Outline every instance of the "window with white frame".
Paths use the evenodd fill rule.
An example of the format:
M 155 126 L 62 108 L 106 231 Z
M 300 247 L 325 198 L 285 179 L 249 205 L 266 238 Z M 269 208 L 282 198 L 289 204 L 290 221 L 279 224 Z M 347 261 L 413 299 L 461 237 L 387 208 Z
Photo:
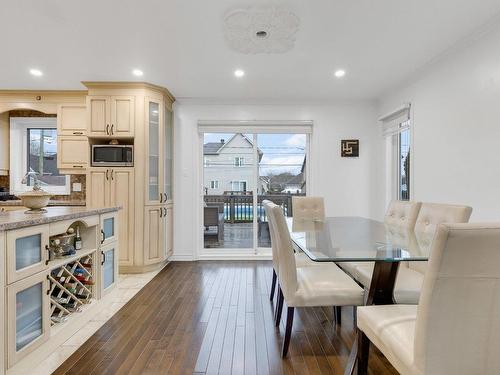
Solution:
M 231 184 L 231 191 L 234 191 L 243 192 L 247 191 L 247 182 L 245 181 L 232 181 Z
M 391 183 L 390 184 L 392 192 L 391 199 L 410 200 L 411 194 L 411 136 L 410 104 L 406 104 L 387 115 L 379 118 L 383 125 L 383 131 L 384 135 L 387 139 L 387 146 L 391 148 L 388 155 L 392 155 L 388 160 L 388 170 L 391 171 L 390 176 Z
M 214 180 L 210 181 L 210 188 L 213 189 L 218 189 L 219 187 L 219 181 L 217 180 Z
M 35 117 L 26 117 L 24 118 L 10 118 L 10 183 L 11 189 L 14 193 L 32 190 L 34 182 L 33 177 L 28 178 L 25 184 L 22 183 L 24 176 L 29 172 L 37 172 L 39 182 L 43 190 L 58 195 L 70 194 L 70 180 L 69 176 L 61 175 L 57 167 L 57 127 L 56 118 L 48 117 L 39 118 Z
M 204 159 L 204 167 L 209 167 L 210 165 L 210 159 L 209 161 L 208 157 L 205 156 Z
M 244 157 L 235 157 L 234 160 L 234 166 L 237 167 L 242 167 L 244 164 Z

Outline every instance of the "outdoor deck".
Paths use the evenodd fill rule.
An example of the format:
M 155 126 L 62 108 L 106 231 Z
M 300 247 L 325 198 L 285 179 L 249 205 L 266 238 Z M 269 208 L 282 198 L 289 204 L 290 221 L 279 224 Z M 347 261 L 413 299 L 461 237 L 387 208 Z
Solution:
M 213 229 L 205 232 L 205 248 L 226 248 L 230 249 L 245 248 L 253 248 L 253 223 L 224 223 L 224 242 L 218 243 L 216 235 L 210 235 Z M 261 225 L 261 229 L 259 234 L 258 243 L 258 247 L 271 247 L 269 233 L 267 229 L 267 225 Z

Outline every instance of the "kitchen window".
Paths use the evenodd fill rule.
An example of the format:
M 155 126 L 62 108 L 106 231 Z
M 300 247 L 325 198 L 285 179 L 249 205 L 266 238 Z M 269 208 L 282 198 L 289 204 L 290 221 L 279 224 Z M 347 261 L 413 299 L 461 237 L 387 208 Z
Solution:
M 60 195 L 70 194 L 70 180 L 69 176 L 61 175 L 57 167 L 57 129 L 56 118 L 50 117 L 36 118 L 38 117 L 26 117 L 24 118 L 11 118 L 10 125 L 10 183 L 11 191 L 15 193 L 32 190 L 34 181 L 33 178 L 28 178 L 26 184 L 21 183 L 26 173 L 33 171 L 39 173 L 38 179 L 42 189 L 48 192 Z
M 235 157 L 234 159 L 234 163 L 235 167 L 242 167 L 244 164 L 244 158 L 242 157 Z
M 212 180 L 214 181 L 210 181 L 210 188 L 213 189 L 218 189 L 219 187 L 219 181 L 217 180 Z

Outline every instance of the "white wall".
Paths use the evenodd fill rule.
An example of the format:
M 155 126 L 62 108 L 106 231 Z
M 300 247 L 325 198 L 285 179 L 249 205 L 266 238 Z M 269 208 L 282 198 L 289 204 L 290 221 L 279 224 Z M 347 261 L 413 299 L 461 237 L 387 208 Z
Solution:
M 469 41 L 429 67 L 416 81 L 404 88 L 396 90 L 381 99 L 378 114 L 384 114 L 405 102 L 412 102 L 413 144 L 413 196 L 415 200 L 467 204 L 474 208 L 471 221 L 493 220 L 500 221 L 500 24 L 486 34 Z
M 200 245 L 200 221 L 197 215 L 200 211 L 202 182 L 200 176 L 201 151 L 198 139 L 197 124 L 199 120 L 314 120 L 313 131 L 311 141 L 311 177 L 308 182 L 308 188 L 311 187 L 310 195 L 325 196 L 327 215 L 358 215 L 381 219 L 384 210 L 383 193 L 383 140 L 376 125 L 377 112 L 375 103 L 368 102 L 312 105 L 221 105 L 181 102 L 175 104 L 175 135 L 174 150 L 175 154 L 174 209 L 174 259 L 192 259 Z M 360 158 L 340 158 L 340 139 L 360 139 Z

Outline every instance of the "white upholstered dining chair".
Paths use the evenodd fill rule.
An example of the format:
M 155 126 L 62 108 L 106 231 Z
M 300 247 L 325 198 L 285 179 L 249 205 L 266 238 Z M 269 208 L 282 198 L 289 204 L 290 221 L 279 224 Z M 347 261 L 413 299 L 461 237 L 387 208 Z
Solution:
M 364 298 L 364 291 L 345 273 L 333 263 L 327 263 L 312 267 L 297 267 L 289 231 L 281 208 L 274 204 L 270 203 L 267 208 L 273 217 L 275 236 L 279 261 L 278 279 L 282 295 L 287 306 L 286 328 L 282 351 L 282 357 L 286 357 L 291 336 L 295 307 L 338 306 L 357 306 L 363 304 Z M 282 312 L 278 311 L 278 323 Z
M 442 223 L 467 223 L 471 215 L 472 208 L 468 206 L 434 203 L 422 203 L 416 219 L 414 227 L 415 239 L 418 245 L 422 249 L 427 249 L 431 246 L 437 226 Z M 397 303 L 406 304 L 418 304 L 420 293 L 427 265 L 426 261 L 402 263 L 399 268 L 394 291 L 394 299 Z M 369 288 L 373 271 L 373 265 L 366 264 L 357 266 L 356 275 L 359 282 L 367 288 Z
M 294 219 L 315 220 L 325 220 L 325 212 L 324 199 L 321 197 L 301 197 L 293 196 L 292 201 L 293 215 Z
M 358 373 L 366 373 L 370 341 L 378 348 L 401 374 L 435 375 L 450 374 L 459 375 L 500 374 L 500 357 L 497 352 L 500 345 L 500 265 L 500 224 L 441 224 L 437 228 L 418 305 L 390 305 L 368 306 L 358 308 Z

